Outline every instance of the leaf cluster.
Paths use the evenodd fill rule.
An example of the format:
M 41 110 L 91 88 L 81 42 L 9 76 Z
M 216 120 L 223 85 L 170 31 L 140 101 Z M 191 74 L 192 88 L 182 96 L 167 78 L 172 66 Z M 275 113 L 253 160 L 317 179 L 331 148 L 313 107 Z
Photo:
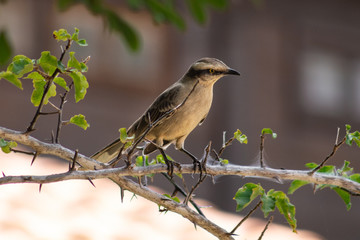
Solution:
M 236 211 L 240 211 L 247 207 L 250 203 L 258 197 L 260 197 L 261 205 L 261 209 L 264 214 L 264 218 L 268 217 L 269 213 L 274 212 L 276 208 L 284 217 L 295 233 L 296 231 L 295 206 L 291 204 L 289 199 L 285 193 L 281 191 L 275 191 L 274 189 L 270 189 L 267 193 L 260 184 L 251 183 L 247 183 L 240 188 L 239 188 L 234 197 L 237 204 Z

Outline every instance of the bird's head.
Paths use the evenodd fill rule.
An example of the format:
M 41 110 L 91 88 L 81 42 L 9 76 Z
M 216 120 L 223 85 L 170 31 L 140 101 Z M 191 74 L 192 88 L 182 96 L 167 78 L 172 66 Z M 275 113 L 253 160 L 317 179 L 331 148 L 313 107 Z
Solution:
M 240 73 L 233 69 L 229 68 L 226 64 L 219 60 L 215 58 L 202 58 L 197 61 L 191 65 L 191 66 L 186 74 L 187 77 L 191 79 L 198 79 L 205 82 L 214 83 L 222 77 L 228 75 L 240 75 Z

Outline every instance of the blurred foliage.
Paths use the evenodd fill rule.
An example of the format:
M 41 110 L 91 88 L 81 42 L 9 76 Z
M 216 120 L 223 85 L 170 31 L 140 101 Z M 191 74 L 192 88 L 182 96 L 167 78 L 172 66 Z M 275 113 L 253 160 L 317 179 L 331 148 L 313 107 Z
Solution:
M 122 37 L 125 44 L 129 49 L 131 51 L 137 51 L 141 48 L 141 43 L 139 35 L 135 28 L 121 16 L 121 14 L 114 10 L 114 7 L 102 0 L 57 0 L 56 4 L 59 11 L 65 11 L 74 6 L 80 4 L 85 6 L 93 15 L 102 17 L 105 25 L 109 30 L 114 32 Z M 184 18 L 185 12 L 177 8 L 178 6 L 175 0 L 126 0 L 127 7 L 133 11 L 137 11 L 144 10 L 150 13 L 155 23 L 160 24 L 168 23 L 174 26 L 180 30 L 186 30 L 185 16 Z M 207 20 L 207 12 L 208 8 L 223 10 L 228 6 L 229 0 L 186 0 L 186 5 L 192 17 L 200 24 L 204 24 Z M 4 65 L 9 62 L 12 53 L 11 42 L 7 37 L 5 31 L 0 31 L 0 65 Z M 0 3 L 7 3 L 7 1 L 2 0 Z

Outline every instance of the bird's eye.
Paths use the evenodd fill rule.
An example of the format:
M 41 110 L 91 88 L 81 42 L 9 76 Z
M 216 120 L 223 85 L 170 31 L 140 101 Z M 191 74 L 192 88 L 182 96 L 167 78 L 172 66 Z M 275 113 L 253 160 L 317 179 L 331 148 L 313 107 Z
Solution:
M 212 74 L 216 73 L 215 72 L 215 70 L 213 69 L 209 69 L 209 73 Z

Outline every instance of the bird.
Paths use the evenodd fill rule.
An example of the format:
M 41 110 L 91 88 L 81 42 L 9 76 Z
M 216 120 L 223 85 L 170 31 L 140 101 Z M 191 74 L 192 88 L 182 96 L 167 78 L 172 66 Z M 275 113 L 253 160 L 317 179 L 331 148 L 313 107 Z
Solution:
M 127 130 L 127 135 L 133 137 L 133 143 L 141 138 L 148 143 L 144 149 L 142 154 L 147 155 L 158 149 L 163 152 L 169 145 L 174 144 L 176 149 L 182 151 L 193 159 L 195 169 L 198 162 L 197 158 L 184 148 L 184 143 L 189 134 L 199 125 L 201 125 L 207 116 L 211 107 L 213 99 L 213 86 L 219 79 L 227 75 L 240 75 L 239 72 L 229 67 L 223 62 L 215 58 L 204 57 L 198 60 L 192 64 L 184 75 L 159 95 L 148 108 Z M 112 142 L 90 157 L 96 160 L 104 163 L 108 163 L 118 157 L 123 145 L 119 137 Z M 157 123 L 153 127 L 151 123 Z

